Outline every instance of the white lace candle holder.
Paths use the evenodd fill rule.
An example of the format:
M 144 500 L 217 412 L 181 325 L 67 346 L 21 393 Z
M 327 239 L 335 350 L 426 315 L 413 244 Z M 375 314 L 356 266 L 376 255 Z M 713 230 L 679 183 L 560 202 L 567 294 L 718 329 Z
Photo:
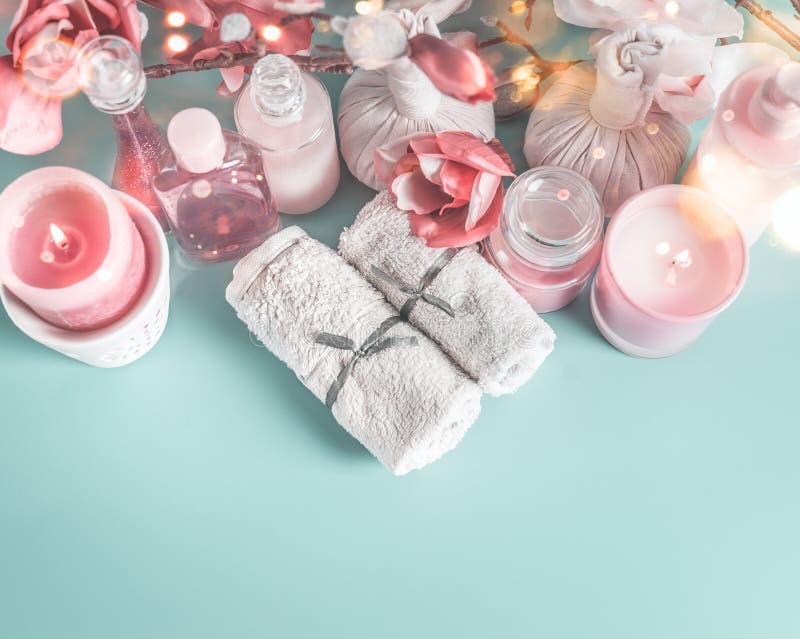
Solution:
M 118 321 L 101 329 L 85 331 L 71 331 L 57 327 L 43 320 L 5 287 L 0 286 L 0 298 L 12 322 L 25 334 L 44 345 L 69 357 L 93 366 L 103 368 L 116 368 L 134 362 L 146 353 L 155 345 L 162 335 L 167 323 L 170 296 L 169 275 L 169 251 L 165 236 L 158 222 L 149 210 L 132 197 L 117 191 L 113 191 L 128 211 L 144 242 L 148 270 L 143 291 L 132 309 Z

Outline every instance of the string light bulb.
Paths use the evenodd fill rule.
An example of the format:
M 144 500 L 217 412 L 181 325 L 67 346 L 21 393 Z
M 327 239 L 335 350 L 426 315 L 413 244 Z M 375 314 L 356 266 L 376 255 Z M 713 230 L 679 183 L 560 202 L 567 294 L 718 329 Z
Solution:
M 360 15 L 367 15 L 379 11 L 383 8 L 383 0 L 360 0 L 355 3 L 355 11 Z
M 188 50 L 189 42 L 186 36 L 179 34 L 171 34 L 166 41 L 166 46 L 169 51 L 176 53 L 180 53 Z
M 176 28 L 183 27 L 186 23 L 186 17 L 184 13 L 180 11 L 172 11 L 166 14 L 166 24 L 171 27 Z
M 268 24 L 261 28 L 261 36 L 265 41 L 270 42 L 274 42 L 281 38 L 282 34 L 281 29 L 277 26 L 273 24 Z

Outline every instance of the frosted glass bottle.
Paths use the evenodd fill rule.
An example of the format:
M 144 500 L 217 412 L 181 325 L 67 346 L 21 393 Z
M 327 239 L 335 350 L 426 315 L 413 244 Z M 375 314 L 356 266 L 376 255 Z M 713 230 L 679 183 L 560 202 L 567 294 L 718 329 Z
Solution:
M 154 178 L 153 183 L 178 243 L 189 258 L 197 262 L 212 263 L 241 258 L 279 229 L 279 217 L 264 173 L 259 147 L 237 133 L 223 130 L 214 114 L 204 109 L 192 108 L 180 112 L 171 119 L 167 134 L 170 149 L 162 156 L 160 173 Z
M 169 227 L 151 183 L 154 176 L 158 171 L 158 160 L 167 146 L 163 131 L 151 119 L 143 103 L 146 90 L 146 81 L 140 56 L 128 40 L 115 36 L 101 36 L 90 41 L 82 48 L 79 56 L 80 62 L 81 87 L 94 107 L 110 116 L 116 137 L 117 153 L 112 180 L 112 187 L 131 195 L 147 207 L 159 221 L 164 230 L 168 231 Z
M 684 184 L 701 188 L 723 201 L 732 212 L 749 246 L 754 244 L 769 224 L 781 196 L 797 185 L 800 175 L 800 63 L 789 63 L 781 67 L 761 66 L 739 75 L 722 95 L 712 120 L 701 141 L 683 180 Z
M 301 71 L 291 59 L 279 54 L 270 54 L 258 61 L 254 68 L 249 81 L 238 97 L 235 108 L 235 119 L 238 131 L 261 146 L 265 170 L 280 212 L 294 214 L 309 213 L 321 207 L 333 196 L 339 184 L 340 168 L 330 97 L 324 85 L 313 75 Z

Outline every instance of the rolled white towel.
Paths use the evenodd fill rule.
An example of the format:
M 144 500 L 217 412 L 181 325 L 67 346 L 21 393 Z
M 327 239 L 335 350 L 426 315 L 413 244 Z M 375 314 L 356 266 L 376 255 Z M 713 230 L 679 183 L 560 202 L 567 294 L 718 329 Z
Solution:
M 481 390 L 456 367 L 433 342 L 410 325 L 397 319 L 399 314 L 362 276 L 328 247 L 310 238 L 299 227 L 290 227 L 274 235 L 235 266 L 233 281 L 227 288 L 226 297 L 253 334 L 293 370 L 304 385 L 329 406 L 338 422 L 397 476 L 427 465 L 456 446 L 480 412 Z
M 460 250 L 427 247 L 424 241 L 411 233 L 408 214 L 399 210 L 388 191 L 383 191 L 362 209 L 353 225 L 341 233 L 339 253 L 360 271 L 399 310 L 406 309 L 409 322 L 434 340 L 451 358 L 487 392 L 493 395 L 512 393 L 529 380 L 554 347 L 555 335 L 549 325 L 540 318 L 495 268 L 488 263 L 473 246 Z

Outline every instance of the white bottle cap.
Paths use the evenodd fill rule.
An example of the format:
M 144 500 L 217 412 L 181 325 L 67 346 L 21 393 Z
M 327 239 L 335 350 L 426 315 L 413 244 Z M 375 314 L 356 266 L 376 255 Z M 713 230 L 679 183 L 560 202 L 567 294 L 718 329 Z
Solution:
M 749 116 L 753 125 L 761 134 L 774 139 L 783 140 L 794 138 L 800 136 L 800 63 L 788 63 L 777 69 L 775 73 L 764 82 L 761 88 L 755 95 L 749 106 Z
M 171 119 L 167 132 L 167 138 L 179 165 L 186 170 L 192 173 L 201 174 L 209 172 L 221 166 L 226 153 L 226 147 L 222 128 L 216 116 L 208 110 L 200 108 L 190 108 L 179 112 Z

